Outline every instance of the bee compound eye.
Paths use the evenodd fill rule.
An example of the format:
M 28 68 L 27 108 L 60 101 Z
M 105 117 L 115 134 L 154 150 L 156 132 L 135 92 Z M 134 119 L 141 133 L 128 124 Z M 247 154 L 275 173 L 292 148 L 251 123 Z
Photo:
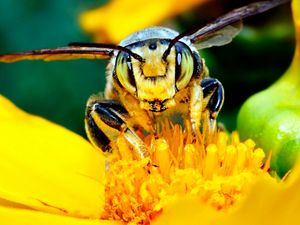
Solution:
M 136 91 L 136 84 L 134 76 L 134 73 L 131 61 L 131 57 L 128 53 L 120 52 L 119 53 L 116 59 L 115 70 L 116 76 L 121 85 L 127 90 L 131 93 L 134 94 Z
M 175 45 L 176 55 L 175 75 L 176 85 L 177 89 L 180 90 L 187 86 L 193 75 L 194 71 L 194 58 L 192 52 L 189 47 L 185 44 L 181 42 L 177 42 Z

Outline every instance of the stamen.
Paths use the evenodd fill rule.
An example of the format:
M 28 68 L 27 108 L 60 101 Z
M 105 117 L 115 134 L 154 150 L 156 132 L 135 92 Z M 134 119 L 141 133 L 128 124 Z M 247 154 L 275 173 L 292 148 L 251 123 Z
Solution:
M 198 164 L 199 155 L 196 153 L 198 153 L 196 149 L 195 150 L 195 146 L 191 144 L 187 144 L 184 148 L 184 168 L 196 168 Z
M 124 138 L 120 136 L 114 147 L 114 157 L 109 158 L 109 165 L 107 170 L 105 199 L 106 197 L 105 213 L 101 216 L 103 219 L 116 220 L 138 224 L 149 224 L 154 217 L 160 214 L 166 205 L 179 198 L 193 196 L 214 209 L 222 211 L 231 210 L 242 199 L 245 192 L 253 182 L 256 176 L 267 172 L 267 168 L 262 168 L 265 155 L 262 149 L 255 148 L 255 144 L 252 140 L 240 141 L 236 131 L 231 136 L 219 130 L 214 136 L 213 143 L 204 143 L 208 140 L 202 132 L 195 136 L 187 124 L 185 129 L 178 125 L 173 125 L 166 121 L 162 127 L 162 131 L 155 136 L 149 135 L 144 137 L 141 133 L 141 137 L 149 150 L 149 156 L 141 160 L 133 159 L 132 148 Z
M 171 166 L 170 161 L 171 163 L 170 157 L 169 146 L 166 141 L 167 140 L 161 139 L 156 139 L 158 140 L 153 140 L 153 151 L 154 149 L 153 158 L 153 164 L 157 166 L 162 176 L 165 180 L 168 180 L 170 173 L 170 168 Z
M 216 145 L 212 144 L 208 146 L 207 146 L 206 150 L 207 154 L 205 160 L 204 177 L 211 180 L 212 176 L 216 170 L 218 165 L 218 160 L 217 153 L 218 149 L 217 149 Z

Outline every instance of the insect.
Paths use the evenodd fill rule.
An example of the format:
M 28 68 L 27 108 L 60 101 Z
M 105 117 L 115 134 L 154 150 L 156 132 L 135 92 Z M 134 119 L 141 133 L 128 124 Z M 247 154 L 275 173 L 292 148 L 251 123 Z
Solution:
M 12 62 L 25 59 L 58 60 L 66 60 L 82 58 L 97 59 L 110 59 L 107 69 L 107 81 L 104 96 L 96 95 L 90 97 L 87 103 L 85 125 L 88 137 L 94 146 L 104 151 L 110 151 L 110 143 L 115 141 L 119 135 L 123 135 L 131 146 L 137 158 L 145 158 L 149 153 L 143 142 L 135 132 L 139 129 L 154 133 L 156 132 L 156 125 L 162 118 L 167 117 L 172 113 L 180 111 L 181 115 L 190 122 L 193 131 L 199 131 L 204 115 L 208 121 L 208 132 L 213 134 L 216 129 L 216 119 L 223 103 L 224 97 L 224 91 L 221 83 L 216 79 L 209 77 L 207 68 L 198 51 L 200 49 L 224 45 L 230 42 L 239 32 L 241 28 L 241 19 L 263 12 L 288 1 L 286 0 L 273 0 L 269 1 L 256 2 L 234 10 L 220 17 L 202 28 L 180 34 L 173 30 L 161 27 L 151 27 L 137 32 L 129 36 L 118 45 L 95 43 L 71 43 L 65 47 L 36 50 L 19 53 L 0 55 L 0 62 Z

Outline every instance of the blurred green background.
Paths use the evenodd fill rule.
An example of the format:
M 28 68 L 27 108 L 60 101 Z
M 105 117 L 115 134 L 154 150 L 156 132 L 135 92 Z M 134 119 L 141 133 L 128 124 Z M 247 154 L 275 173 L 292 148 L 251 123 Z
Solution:
M 236 129 L 236 115 L 242 103 L 251 95 L 267 87 L 282 75 L 291 62 L 294 45 L 294 38 L 290 7 L 286 5 L 268 12 L 245 20 L 243 31 L 231 44 L 206 50 L 202 52 L 210 71 L 210 75 L 217 78 L 223 83 L 225 90 L 225 101 L 223 109 L 220 115 L 220 121 L 224 123 L 228 130 Z M 86 101 L 90 95 L 103 90 L 105 85 L 105 67 L 108 61 L 79 60 L 69 61 L 46 62 L 40 61 L 24 61 L 11 64 L 0 63 L 0 93 L 28 112 L 39 115 L 64 126 L 80 134 L 85 136 L 83 121 Z M 92 42 L 89 36 L 83 33 L 78 24 L 78 16 L 82 12 L 105 3 L 105 1 L 93 0 L 42 0 L 0 0 L 0 53 L 8 53 L 50 47 L 64 46 L 71 42 Z M 211 1 L 179 16 L 167 20 L 158 25 L 166 26 L 181 31 L 185 31 L 203 25 L 211 19 L 216 17 L 233 8 L 243 5 L 251 1 Z

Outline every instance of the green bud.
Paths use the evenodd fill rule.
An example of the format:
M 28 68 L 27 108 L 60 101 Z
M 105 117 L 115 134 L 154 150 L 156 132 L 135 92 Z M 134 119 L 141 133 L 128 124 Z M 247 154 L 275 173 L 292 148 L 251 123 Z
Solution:
M 251 97 L 245 102 L 240 111 L 238 117 L 238 128 L 241 138 L 244 139 L 251 137 L 259 145 L 264 149 L 268 155 L 272 150 L 271 168 L 276 171 L 282 177 L 292 166 L 297 158 L 300 148 L 300 99 L 299 92 L 292 91 L 284 92 L 283 86 L 289 83 L 282 81 L 277 82 L 284 82 L 284 85 L 276 85 Z M 291 95 L 295 95 L 292 98 Z
M 281 177 L 285 175 L 292 167 L 299 156 L 300 150 L 300 5 L 296 5 L 296 1 L 293 1 L 293 13 L 296 31 L 296 37 L 297 43 L 293 61 L 290 67 L 282 77 L 269 88 L 252 96 L 245 102 L 240 110 L 238 117 L 238 130 L 242 139 L 251 138 L 260 146 L 264 149 L 267 154 L 271 153 L 271 168 Z

